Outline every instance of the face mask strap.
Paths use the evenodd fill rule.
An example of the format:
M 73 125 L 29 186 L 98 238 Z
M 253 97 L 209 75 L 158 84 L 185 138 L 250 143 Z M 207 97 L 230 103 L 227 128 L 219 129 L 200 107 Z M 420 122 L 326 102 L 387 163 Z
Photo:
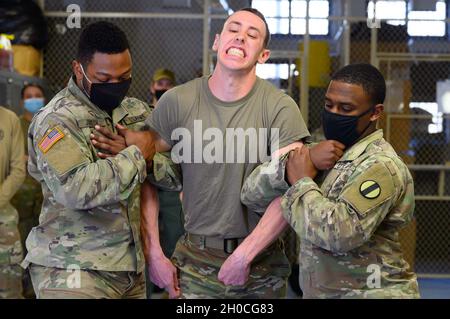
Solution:
M 373 113 L 375 106 L 373 106 L 371 107 L 367 110 L 362 113 L 363 114 L 358 115 L 358 118 L 360 118 L 365 115 L 372 111 Z
M 374 111 L 375 106 L 374 106 L 370 108 L 364 112 L 360 115 L 357 117 L 360 118 L 365 115 L 369 113 L 370 111 Z M 370 120 L 368 124 L 364 129 L 359 135 L 362 136 L 370 126 L 372 124 L 372 120 L 371 122 Z
M 88 78 L 81 63 L 80 62 L 80 67 L 82 71 L 83 75 L 83 78 L 81 82 L 82 88 L 85 94 L 90 98 L 90 94 L 88 94 L 86 89 L 84 85 L 84 79 L 85 77 L 87 81 L 92 85 L 92 81 Z

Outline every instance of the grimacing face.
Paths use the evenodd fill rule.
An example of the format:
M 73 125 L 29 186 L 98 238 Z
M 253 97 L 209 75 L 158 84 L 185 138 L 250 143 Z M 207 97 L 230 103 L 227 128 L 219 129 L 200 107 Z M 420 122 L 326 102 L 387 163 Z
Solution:
M 270 51 L 263 47 L 266 29 L 264 21 L 254 14 L 246 11 L 238 11 L 229 17 L 225 23 L 221 34 L 216 36 L 213 46 L 213 50 L 217 52 L 218 62 L 225 68 L 231 70 L 242 70 L 254 68 L 257 63 L 262 63 L 266 62 L 270 55 Z
M 366 93 L 361 85 L 347 83 L 334 80 L 330 82 L 330 83 L 325 96 L 325 109 L 332 113 L 349 116 L 358 116 L 373 107 L 374 112 L 369 112 L 358 119 L 357 132 L 360 133 L 366 128 L 369 123 L 378 120 L 383 110 L 383 105 L 381 104 L 373 105 L 369 95 Z

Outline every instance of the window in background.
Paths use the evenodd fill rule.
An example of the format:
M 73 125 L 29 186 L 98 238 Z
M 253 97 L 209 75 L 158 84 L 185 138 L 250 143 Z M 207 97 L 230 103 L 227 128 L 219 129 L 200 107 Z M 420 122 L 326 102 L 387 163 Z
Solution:
M 273 34 L 300 35 L 305 34 L 306 28 L 306 0 L 252 0 L 252 7 L 257 9 L 265 15 L 270 31 Z M 329 12 L 329 1 L 325 0 L 311 0 L 309 3 L 309 18 L 310 16 L 309 33 L 312 35 L 327 35 L 329 32 L 329 24 L 328 20 Z
M 431 114 L 432 116 L 432 123 L 428 125 L 428 133 L 432 134 L 435 133 L 439 133 L 443 131 L 443 113 L 438 111 L 438 103 L 432 102 L 410 102 L 410 108 L 418 108 L 423 110 Z
M 267 63 L 263 64 L 257 64 L 256 72 L 257 76 L 263 79 L 282 79 L 286 80 L 289 78 L 289 74 L 292 74 L 293 70 L 295 69 L 296 65 L 294 64 L 289 65 L 288 63 Z
M 410 36 L 444 36 L 446 33 L 446 24 L 444 20 L 446 19 L 446 3 L 442 0 L 436 2 L 436 6 L 434 11 L 413 11 L 412 3 L 404 0 L 400 1 L 383 1 L 377 1 L 375 6 L 376 12 L 376 17 L 387 21 L 385 22 L 392 25 L 405 25 L 407 16 L 408 19 L 426 19 L 416 21 L 412 20 L 408 20 L 407 31 Z M 367 9 L 368 18 L 373 18 L 374 14 L 374 1 L 369 1 Z

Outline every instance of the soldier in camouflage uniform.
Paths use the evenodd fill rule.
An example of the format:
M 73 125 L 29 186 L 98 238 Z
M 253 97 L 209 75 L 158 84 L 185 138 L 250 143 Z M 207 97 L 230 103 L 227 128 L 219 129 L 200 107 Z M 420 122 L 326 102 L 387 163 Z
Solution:
M 29 173 L 41 183 L 44 199 L 39 225 L 33 228 L 27 239 L 27 255 L 23 263 L 24 268 L 29 266 L 34 289 L 38 298 L 145 298 L 144 258 L 140 238 L 140 207 L 139 203 L 140 185 L 147 176 L 147 163 L 154 154 L 150 139 L 136 141 L 134 145 L 127 146 L 126 128 L 140 130 L 144 128 L 144 120 L 149 114 L 148 105 L 136 99 L 125 97 L 131 81 L 131 59 L 128 42 L 124 33 L 114 25 L 103 21 L 86 26 L 80 38 L 77 59 L 72 63 L 74 74 L 67 87 L 60 92 L 34 117 L 29 130 Z M 114 132 L 119 131 L 124 137 L 114 136 L 117 147 L 123 150 L 115 155 L 114 148 L 104 148 L 91 140 L 94 134 L 94 127 L 105 126 Z
M 408 264 L 404 259 L 397 232 L 411 221 L 414 209 L 414 199 L 413 180 L 406 166 L 388 142 L 384 141 L 382 130 L 376 130 L 376 123 L 383 110 L 385 94 L 385 80 L 377 69 L 366 63 L 346 66 L 334 75 L 327 91 L 323 122 L 324 131 L 327 141 L 318 144 L 319 149 L 334 148 L 335 158 L 339 159 L 332 169 L 327 172 L 320 187 L 313 179 L 318 172 L 311 159 L 319 153 L 312 154 L 306 146 L 283 157 L 274 174 L 264 174 L 264 167 L 275 164 L 267 163 L 257 168 L 246 181 L 241 194 L 242 201 L 250 207 L 261 210 L 276 196 L 282 195 L 281 205 L 284 216 L 300 238 L 300 284 L 306 298 L 419 298 L 416 275 L 408 270 Z
M 26 179 L 19 190 L 11 201 L 12 205 L 17 209 L 19 216 L 19 230 L 21 239 L 22 247 L 25 248 L 25 241 L 31 229 L 39 224 L 39 216 L 41 209 L 43 198 L 40 183 L 27 174 Z M 37 111 L 44 106 L 45 102 L 44 97 L 44 91 L 39 85 L 33 84 L 26 84 L 21 91 L 22 102 L 24 109 L 24 113 L 20 117 L 22 130 L 24 138 L 28 135 L 28 131 L 32 118 Z M 28 270 L 23 272 L 23 294 L 25 298 L 34 298 L 35 296 Z M 28 158 L 27 138 L 24 139 L 25 156 Z M 26 248 L 23 253 L 26 254 Z
M 23 145 L 23 137 L 18 117 L 11 111 L 0 106 L 0 299 L 7 298 L 22 298 L 22 270 L 19 264 L 22 259 L 22 250 L 18 228 L 18 214 L 15 208 L 10 204 L 10 200 L 19 188 L 25 178 L 25 164 L 23 147 L 17 147 Z

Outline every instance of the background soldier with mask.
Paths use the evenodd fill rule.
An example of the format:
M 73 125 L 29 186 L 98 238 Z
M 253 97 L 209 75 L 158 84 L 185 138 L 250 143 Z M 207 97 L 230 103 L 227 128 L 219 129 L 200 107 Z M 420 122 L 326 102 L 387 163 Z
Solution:
M 23 141 L 23 137 L 19 119 L 13 112 L 0 106 L 0 299 L 7 298 L 22 298 L 22 270 L 19 264 L 22 259 L 22 250 L 18 228 L 18 215 L 16 209 L 10 204 L 10 200 L 19 188 L 25 177 L 25 167 Z
M 152 158 L 154 151 L 150 139 L 135 141 L 135 145 L 126 146 L 125 139 L 116 134 L 112 136 L 114 145 L 103 148 L 100 142 L 92 142 L 94 127 L 103 126 L 114 132 L 125 132 L 127 127 L 139 130 L 144 127 L 144 121 L 150 110 L 146 104 L 136 99 L 125 97 L 131 82 L 132 63 L 128 42 L 123 31 L 111 23 L 99 22 L 87 26 L 82 33 L 78 44 L 77 60 L 72 63 L 74 75 L 66 88 L 57 94 L 33 119 L 29 133 L 29 173 L 42 184 L 44 199 L 39 226 L 33 228 L 27 240 L 28 253 L 23 265 L 29 266 L 34 288 L 38 298 L 145 298 L 144 260 L 140 238 L 139 184 L 146 178 L 146 161 Z M 123 150 L 112 156 L 116 146 Z M 103 150 L 99 153 L 95 147 Z
M 43 197 L 40 183 L 27 174 L 26 179 L 19 190 L 11 201 L 12 205 L 17 209 L 19 216 L 19 229 L 23 251 L 26 255 L 25 245 L 25 241 L 29 233 L 33 227 L 39 224 L 39 216 L 41 209 Z M 28 84 L 23 87 L 21 92 L 22 102 L 24 109 L 24 113 L 20 118 L 24 141 L 26 163 L 28 156 L 27 137 L 30 124 L 33 117 L 45 104 L 45 98 L 43 88 L 36 84 Z M 35 296 L 29 274 L 28 270 L 25 270 L 23 278 L 23 294 L 25 298 L 34 298 Z
M 175 75 L 170 69 L 161 68 L 156 70 L 153 74 L 152 79 L 150 86 L 150 92 L 152 96 L 152 105 L 155 106 L 157 102 L 165 92 L 169 90 L 175 86 Z
M 250 207 L 259 206 L 287 190 L 281 201 L 282 210 L 286 219 L 300 237 L 300 284 L 306 298 L 419 298 L 416 275 L 408 271 L 408 265 L 404 258 L 398 235 L 399 229 L 411 221 L 414 209 L 414 198 L 413 181 L 408 169 L 388 142 L 383 139 L 383 131 L 376 129 L 376 124 L 383 111 L 386 87 L 382 74 L 370 64 L 356 64 L 344 67 L 334 75 L 326 93 L 323 120 L 324 135 L 329 140 L 318 144 L 317 149 L 334 149 L 334 158 L 339 160 L 327 174 L 320 188 L 314 181 L 318 171 L 313 162 L 317 152 L 313 153 L 307 148 L 296 149 L 277 166 L 277 174 L 261 174 L 261 169 L 270 164 L 264 164 L 257 168 L 247 180 L 242 190 L 242 201 Z M 284 180 L 289 180 L 290 188 Z

